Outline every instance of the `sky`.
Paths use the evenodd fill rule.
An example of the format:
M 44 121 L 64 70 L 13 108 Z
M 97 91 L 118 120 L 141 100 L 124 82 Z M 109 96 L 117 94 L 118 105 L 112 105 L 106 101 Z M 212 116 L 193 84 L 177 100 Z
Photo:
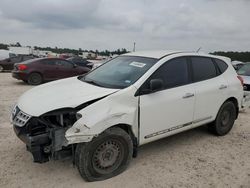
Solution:
M 46 47 L 47 46 L 53 47 L 95 50 L 114 50 L 120 48 L 133 49 L 133 43 L 136 42 L 136 50 L 187 50 L 191 51 L 196 50 L 201 47 L 203 51 L 208 52 L 219 51 L 250 51 L 250 0 L 0 0 L 0 43 L 14 43 L 19 42 L 23 45 L 40 46 Z

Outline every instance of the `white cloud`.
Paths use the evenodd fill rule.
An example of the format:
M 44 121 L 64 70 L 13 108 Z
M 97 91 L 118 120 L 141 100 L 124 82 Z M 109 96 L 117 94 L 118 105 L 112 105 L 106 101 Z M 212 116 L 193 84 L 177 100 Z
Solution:
M 180 49 L 191 50 L 196 49 L 202 46 L 205 51 L 226 50 L 250 50 L 250 32 L 249 12 L 250 4 L 247 0 L 178 0 L 174 1 L 168 0 L 142 0 L 138 1 L 130 0 L 125 1 L 111 0 L 35 0 L 0 0 L 0 22 L 1 26 L 0 35 L 0 42 L 14 42 L 18 41 L 23 44 L 30 45 L 52 46 L 76 48 L 89 49 L 109 49 L 124 48 L 132 49 L 134 40 L 137 44 L 137 49 Z

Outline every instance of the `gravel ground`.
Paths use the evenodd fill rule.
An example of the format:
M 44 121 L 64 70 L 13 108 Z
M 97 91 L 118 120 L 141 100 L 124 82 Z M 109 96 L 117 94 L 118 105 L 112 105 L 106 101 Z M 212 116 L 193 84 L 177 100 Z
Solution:
M 126 171 L 120 175 L 105 181 L 89 183 L 84 181 L 80 176 L 76 168 L 74 168 L 70 160 L 58 161 L 53 161 L 43 164 L 37 164 L 32 162 L 32 157 L 30 153 L 26 151 L 25 146 L 15 135 L 9 120 L 10 109 L 20 95 L 24 92 L 32 87 L 25 84 L 12 78 L 10 73 L 0 73 L 0 175 L 0 187 L 86 187 L 106 187 L 110 188 L 115 187 L 197 187 L 243 187 L 250 188 L 250 110 L 240 113 L 239 118 L 231 132 L 227 136 L 221 137 L 214 136 L 207 132 L 206 128 L 202 127 L 154 142 L 141 147 L 137 158 L 133 159 L 130 165 Z

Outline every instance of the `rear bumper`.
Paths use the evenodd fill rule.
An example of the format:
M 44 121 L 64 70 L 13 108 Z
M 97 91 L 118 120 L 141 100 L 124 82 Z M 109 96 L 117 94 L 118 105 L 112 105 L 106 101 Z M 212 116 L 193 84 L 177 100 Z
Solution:
M 12 71 L 12 77 L 17 79 L 20 80 L 27 80 L 27 73 L 24 72 Z

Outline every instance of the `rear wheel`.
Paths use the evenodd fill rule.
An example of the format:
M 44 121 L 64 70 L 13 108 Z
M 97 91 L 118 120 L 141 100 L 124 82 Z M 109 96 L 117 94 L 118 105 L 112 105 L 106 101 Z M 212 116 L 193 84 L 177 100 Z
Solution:
M 210 125 L 209 124 L 209 129 L 215 134 L 219 136 L 223 136 L 230 132 L 230 131 L 232 128 L 236 118 L 236 108 L 233 102 L 229 101 L 223 104 L 219 111 L 215 121 Z
M 37 85 L 41 84 L 43 80 L 41 74 L 37 73 L 31 73 L 28 78 L 27 82 L 29 83 L 27 84 L 33 85 Z
M 133 146 L 131 138 L 123 129 L 117 128 L 112 128 L 105 131 L 96 138 L 94 138 L 91 142 L 87 143 L 78 144 L 76 150 L 76 164 L 81 175 L 86 181 L 97 181 L 107 179 L 117 175 L 124 171 L 128 165 L 132 157 Z
M 3 72 L 4 69 L 3 66 L 0 65 L 0 72 Z

